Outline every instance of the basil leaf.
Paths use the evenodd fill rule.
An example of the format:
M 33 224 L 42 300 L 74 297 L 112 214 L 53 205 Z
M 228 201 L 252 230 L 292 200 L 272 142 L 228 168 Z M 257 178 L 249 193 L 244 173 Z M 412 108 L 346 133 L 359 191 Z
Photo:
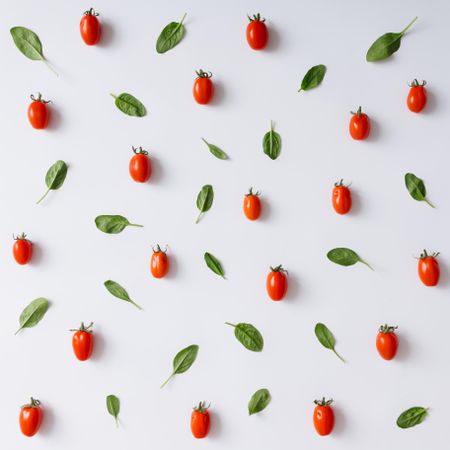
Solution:
M 226 322 L 224 323 L 228 325 L 234 327 L 234 332 L 235 336 L 240 343 L 246 348 L 251 351 L 258 352 L 262 352 L 264 344 L 263 338 L 259 331 L 252 325 L 247 323 L 239 323 L 236 325 Z
M 336 342 L 334 337 L 330 330 L 329 330 L 325 324 L 321 323 L 317 323 L 315 327 L 315 332 L 316 336 L 319 341 L 324 347 L 333 351 L 339 359 L 345 363 L 345 360 L 336 352 L 335 347 Z
M 176 46 L 180 42 L 183 37 L 184 33 L 184 29 L 183 22 L 186 16 L 186 12 L 182 18 L 180 22 L 172 22 L 167 25 L 162 31 L 159 36 L 157 40 L 156 47 L 156 51 L 160 54 L 164 53 Z
M 121 93 L 118 97 L 113 94 L 109 94 L 115 99 L 115 104 L 117 108 L 125 114 L 131 116 L 138 117 L 142 117 L 146 115 L 146 109 L 144 105 L 136 98 L 132 95 L 127 93 Z
M 430 206 L 434 208 L 434 205 L 430 203 L 426 197 L 426 189 L 423 180 L 411 173 L 407 173 L 405 176 L 405 183 L 406 187 L 412 198 L 418 201 L 424 201 Z
M 112 415 L 115 419 L 116 425 L 118 428 L 119 424 L 118 417 L 120 410 L 120 402 L 119 398 L 114 395 L 111 394 L 106 397 L 106 403 L 107 409 L 110 415 Z
M 211 207 L 213 203 L 214 195 L 213 187 L 210 185 L 204 185 L 199 193 L 197 197 L 197 202 L 196 200 L 197 207 L 200 212 L 197 218 L 195 223 L 198 223 L 203 213 L 207 212 Z
M 161 389 L 171 380 L 174 375 L 183 373 L 187 371 L 192 365 L 196 359 L 198 354 L 199 346 L 197 345 L 191 345 L 178 352 L 173 360 L 173 371 L 169 378 L 161 385 Z
M 316 65 L 309 69 L 305 75 L 301 83 L 301 86 L 298 92 L 304 90 L 304 91 L 312 89 L 318 86 L 323 81 L 326 71 L 326 65 Z
M 139 309 L 142 310 L 143 308 L 133 301 L 129 296 L 126 290 L 118 283 L 112 280 L 108 280 L 104 282 L 104 285 L 109 292 L 115 297 L 128 302 L 132 304 Z
M 250 416 L 261 411 L 265 409 L 271 401 L 271 397 L 270 393 L 268 389 L 263 388 L 256 391 L 252 396 L 248 404 L 248 410 Z
M 95 223 L 98 229 L 103 232 L 109 234 L 117 234 L 122 232 L 127 226 L 138 227 L 143 227 L 143 225 L 135 224 L 130 223 L 124 216 L 118 215 L 100 215 L 95 218 Z
M 263 152 L 273 160 L 277 159 L 280 153 L 281 149 L 281 137 L 278 133 L 273 130 L 273 125 L 271 120 L 270 125 L 270 131 L 265 134 L 263 138 Z
M 204 259 L 208 267 L 215 273 L 225 279 L 225 274 L 223 269 L 219 261 L 211 254 L 207 252 L 205 252 L 204 257 Z
M 208 142 L 203 138 L 201 138 L 205 143 L 208 147 L 211 153 L 217 158 L 222 160 L 226 160 L 230 158 L 228 156 L 225 152 L 215 145 Z
M 16 334 L 24 328 L 30 328 L 34 326 L 40 322 L 45 315 L 49 307 L 49 303 L 47 299 L 43 298 L 37 298 L 30 303 L 22 312 L 19 319 L 20 328 L 14 333 Z
M 401 413 L 396 422 L 398 427 L 405 429 L 415 426 L 423 422 L 426 417 L 428 413 L 428 408 L 420 407 L 412 407 Z
M 367 62 L 373 62 L 383 60 L 387 58 L 397 51 L 400 47 L 402 37 L 406 32 L 414 23 L 418 19 L 415 17 L 406 28 L 402 31 L 398 33 L 390 32 L 384 34 L 375 41 L 371 46 L 367 52 L 366 57 Z
M 56 190 L 60 188 L 63 184 L 65 180 L 67 173 L 68 168 L 65 162 L 61 160 L 58 160 L 49 168 L 46 174 L 45 181 L 48 189 L 45 193 L 35 204 L 39 204 L 47 195 L 51 190 Z
M 372 270 L 374 270 L 367 262 L 361 259 L 357 253 L 350 249 L 346 248 L 334 248 L 327 253 L 327 258 L 331 261 L 339 265 L 346 266 L 350 266 L 356 264 L 357 262 L 361 262 L 367 266 Z

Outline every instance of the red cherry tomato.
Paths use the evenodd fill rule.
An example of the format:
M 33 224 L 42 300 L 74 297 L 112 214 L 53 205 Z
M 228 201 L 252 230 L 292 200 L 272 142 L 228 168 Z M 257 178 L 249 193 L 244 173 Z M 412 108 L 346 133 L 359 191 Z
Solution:
M 423 110 L 426 105 L 427 101 L 427 92 L 425 86 L 427 82 L 423 80 L 421 85 L 418 80 L 414 79 L 412 83 L 410 84 L 410 88 L 409 93 L 407 99 L 407 105 L 410 111 L 418 113 Z
M 89 10 L 85 12 L 80 22 L 80 30 L 81 36 L 84 42 L 88 45 L 94 45 L 98 43 L 100 39 L 101 35 L 101 27 L 100 23 L 98 19 L 99 14 L 91 7 Z
M 288 288 L 287 271 L 280 265 L 273 268 L 271 266 L 271 272 L 268 274 L 266 282 L 266 287 L 268 294 L 271 299 L 275 301 L 279 301 L 283 299 L 286 293 Z
M 376 340 L 376 346 L 379 353 L 382 358 L 386 360 L 392 360 L 395 356 L 397 352 L 398 344 L 398 339 L 395 330 L 399 327 L 386 325 L 380 326 L 378 334 Z
M 256 220 L 260 217 L 261 211 L 261 204 L 259 196 L 260 194 L 258 191 L 254 193 L 251 187 L 248 194 L 246 194 L 244 198 L 243 209 L 245 216 L 250 220 Z
M 192 433 L 195 438 L 202 438 L 206 437 L 209 431 L 210 427 L 210 415 L 208 409 L 210 405 L 206 406 L 206 402 L 201 402 L 196 406 L 194 407 L 191 416 L 191 429 Z
M 13 255 L 15 259 L 18 264 L 24 265 L 31 261 L 33 250 L 32 242 L 25 238 L 27 234 L 23 233 L 15 237 L 15 241 L 13 245 Z
M 133 151 L 135 154 L 131 159 L 129 165 L 129 172 L 133 180 L 137 182 L 143 183 L 148 181 L 151 175 L 152 171 L 151 161 L 148 155 L 148 152 L 142 149 L 142 147 L 136 148 L 132 147 Z
M 83 361 L 88 360 L 91 356 L 93 351 L 94 343 L 94 336 L 92 330 L 93 322 L 91 322 L 89 326 L 85 327 L 84 323 L 82 321 L 80 328 L 75 330 L 70 330 L 75 332 L 72 338 L 72 345 L 74 353 L 78 360 Z
M 351 192 L 348 186 L 343 185 L 343 180 L 341 179 L 339 183 L 335 183 L 332 193 L 332 202 L 334 210 L 339 214 L 343 215 L 349 212 L 352 205 L 352 201 Z
M 169 267 L 169 260 L 167 254 L 167 249 L 163 252 L 158 244 L 154 250 L 153 248 L 153 253 L 151 259 L 150 267 L 152 275 L 156 278 L 162 278 L 168 273 Z
M 47 104 L 51 102 L 43 99 L 41 93 L 38 93 L 38 97 L 36 99 L 33 94 L 30 96 L 32 100 L 28 108 L 28 117 L 29 121 L 33 128 L 38 129 L 43 129 L 47 128 L 50 114 Z
M 429 286 L 435 286 L 439 283 L 440 273 L 439 263 L 436 258 L 440 253 L 433 253 L 432 255 L 428 255 L 426 250 L 424 250 L 419 259 L 418 264 L 418 273 L 420 278 L 424 285 Z
M 262 19 L 259 13 L 252 17 L 248 16 L 250 22 L 247 27 L 246 31 L 246 35 L 247 41 L 250 47 L 255 50 L 261 50 L 265 48 L 267 44 L 268 38 L 268 32 L 267 28 L 265 24 L 265 19 Z
M 333 401 L 332 399 L 326 401 L 324 397 L 322 400 L 315 400 L 314 402 L 316 405 L 313 415 L 313 420 L 314 426 L 318 434 L 322 436 L 328 435 L 332 432 L 334 425 L 334 412 L 331 406 L 330 406 Z
M 26 436 L 30 437 L 35 435 L 38 431 L 40 427 L 42 420 L 43 416 L 43 412 L 41 408 L 41 403 L 38 399 L 31 398 L 30 403 L 22 406 L 20 411 L 19 418 L 19 423 L 22 433 Z
M 369 118 L 366 114 L 361 112 L 361 107 L 359 107 L 356 113 L 352 111 L 352 117 L 349 124 L 349 131 L 352 138 L 356 140 L 362 140 L 366 139 L 369 135 L 370 131 L 370 122 Z
M 197 77 L 194 83 L 193 90 L 193 95 L 198 104 L 208 104 L 211 100 L 213 96 L 214 92 L 214 88 L 212 80 L 211 81 L 212 73 L 210 72 L 205 72 L 201 69 L 198 71 L 196 71 Z

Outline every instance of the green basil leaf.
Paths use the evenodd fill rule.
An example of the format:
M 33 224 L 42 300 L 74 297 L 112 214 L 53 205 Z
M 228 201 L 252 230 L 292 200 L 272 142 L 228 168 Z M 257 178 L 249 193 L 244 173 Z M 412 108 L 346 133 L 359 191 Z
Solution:
M 412 427 L 417 425 L 423 422 L 426 417 L 428 413 L 428 408 L 420 407 L 412 407 L 401 413 L 396 422 L 399 427 L 404 429 Z
M 261 352 L 263 350 L 264 342 L 263 338 L 261 334 L 253 325 L 246 323 L 239 323 L 236 325 L 226 322 L 224 323 L 228 325 L 234 327 L 234 332 L 235 336 L 240 343 L 246 348 L 251 351 L 257 352 Z
M 199 346 L 197 345 L 191 345 L 178 352 L 173 360 L 173 371 L 169 378 L 161 385 L 161 389 L 171 380 L 174 375 L 183 373 L 187 371 L 192 365 L 196 359 L 198 354 Z
M 106 397 L 106 404 L 109 414 L 113 416 L 115 420 L 117 428 L 119 425 L 118 417 L 120 410 L 120 402 L 119 398 L 114 395 L 111 394 Z
M 215 273 L 225 279 L 225 274 L 223 269 L 220 263 L 215 256 L 207 252 L 205 252 L 204 257 L 204 259 L 208 267 Z
M 265 409 L 271 401 L 271 397 L 270 393 L 268 389 L 263 388 L 256 391 L 252 396 L 248 404 L 248 410 L 250 416 L 261 411 Z
M 348 248 L 334 248 L 327 253 L 327 258 L 331 261 L 339 265 L 344 266 L 350 266 L 356 264 L 357 262 L 361 262 L 367 266 L 372 270 L 374 270 L 367 262 L 360 258 L 358 254 L 352 250 Z
M 97 228 L 101 231 L 108 234 L 117 234 L 122 232 L 127 226 L 138 227 L 143 227 L 143 225 L 135 224 L 130 223 L 124 216 L 118 215 L 100 215 L 95 218 L 95 223 Z
M 217 158 L 222 160 L 226 160 L 230 158 L 228 156 L 225 152 L 215 145 L 208 142 L 203 138 L 202 139 L 208 147 L 211 153 Z
M 176 46 L 182 39 L 184 34 L 184 29 L 183 22 L 187 14 L 184 14 L 180 22 L 172 22 L 167 25 L 162 31 L 159 36 L 157 40 L 156 47 L 156 51 L 160 54 L 164 53 Z
M 20 328 L 14 333 L 16 334 L 24 328 L 29 328 L 33 327 L 41 321 L 45 315 L 49 307 L 49 303 L 47 299 L 43 298 L 37 298 L 30 303 L 22 312 L 19 319 Z
M 326 71 L 326 65 L 316 65 L 309 69 L 305 75 L 301 83 L 301 86 L 298 92 L 312 89 L 318 86 L 323 81 Z
M 109 94 L 115 99 L 115 104 L 117 108 L 125 114 L 130 116 L 137 117 L 142 117 L 146 115 L 146 109 L 144 105 L 136 98 L 132 95 L 127 93 L 121 93 L 118 97 L 113 94 Z
M 412 198 L 418 201 L 424 201 L 430 206 L 434 208 L 434 205 L 430 203 L 426 197 L 426 189 L 423 180 L 411 173 L 407 173 L 405 176 L 405 183 L 406 187 Z
M 335 347 L 336 342 L 334 337 L 332 333 L 325 324 L 321 323 L 317 323 L 315 327 L 315 332 L 316 336 L 319 341 L 324 347 L 333 351 L 339 359 L 345 363 L 345 360 L 336 352 Z
M 108 280 L 104 282 L 104 285 L 109 292 L 115 297 L 128 302 L 132 304 L 139 309 L 142 310 L 143 308 L 133 301 L 129 296 L 126 290 L 118 283 L 112 280 Z
M 214 193 L 212 185 L 204 185 L 199 193 L 197 197 L 197 202 L 196 200 L 197 207 L 200 212 L 197 218 L 195 223 L 198 223 L 203 213 L 207 212 L 211 207 L 213 203 L 214 197 Z
M 415 17 L 406 28 L 402 31 L 398 33 L 390 32 L 384 34 L 375 41 L 371 46 L 367 52 L 366 57 L 367 62 L 373 62 L 383 60 L 387 58 L 397 51 L 400 47 L 402 37 L 406 32 L 413 24 L 417 19 L 417 17 Z
M 277 159 L 280 153 L 281 149 L 281 137 L 278 133 L 273 130 L 273 125 L 271 120 L 270 125 L 270 131 L 265 134 L 263 138 L 263 152 L 273 160 Z
M 63 184 L 65 180 L 67 173 L 68 168 L 66 163 L 62 160 L 58 160 L 49 168 L 46 174 L 45 181 L 48 189 L 45 193 L 35 204 L 39 204 L 47 195 L 51 190 L 56 190 L 60 188 Z

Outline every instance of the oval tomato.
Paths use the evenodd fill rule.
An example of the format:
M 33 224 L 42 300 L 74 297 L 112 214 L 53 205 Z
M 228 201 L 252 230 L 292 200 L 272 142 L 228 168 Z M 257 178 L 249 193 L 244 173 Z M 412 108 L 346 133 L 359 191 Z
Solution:
M 49 118 L 50 114 L 47 104 L 51 102 L 43 99 L 41 93 L 38 93 L 38 97 L 36 99 L 33 94 L 30 97 L 32 100 L 28 108 L 28 117 L 29 121 L 33 128 L 38 129 L 44 129 L 48 126 Z
M 31 437 L 37 433 L 40 427 L 42 420 L 43 416 L 43 412 L 41 408 L 41 403 L 38 399 L 31 398 L 30 403 L 22 406 L 20 411 L 19 418 L 19 422 L 20 428 L 22 432 L 25 436 Z
M 142 149 L 142 147 L 137 148 L 133 147 L 132 148 L 135 155 L 130 159 L 129 166 L 129 171 L 130 175 L 134 181 L 142 183 L 148 181 L 151 175 L 152 171 L 151 161 L 148 155 L 148 152 Z
M 205 72 L 201 69 L 198 71 L 196 71 L 197 77 L 194 83 L 193 90 L 193 95 L 198 104 L 208 104 L 211 100 L 213 96 L 214 92 L 214 88 L 212 80 L 211 81 L 212 73 L 210 72 Z
M 209 431 L 210 427 L 210 415 L 208 409 L 210 405 L 206 406 L 206 402 L 201 402 L 196 406 L 194 407 L 191 416 L 191 429 L 192 433 L 195 438 L 202 438 L 206 437 Z
M 261 192 L 253 192 L 251 187 L 248 194 L 246 194 L 244 198 L 243 209 L 245 216 L 250 220 L 256 220 L 260 217 L 261 211 L 261 204 L 259 196 Z
M 376 347 L 381 357 L 386 360 L 392 360 L 395 356 L 397 352 L 398 346 L 398 339 L 394 331 L 399 327 L 395 326 L 389 326 L 387 324 L 380 326 L 379 331 L 377 335 L 376 342 Z
M 89 326 L 85 327 L 84 323 L 82 321 L 80 328 L 75 330 L 70 330 L 75 332 L 72 338 L 72 345 L 74 353 L 78 360 L 83 361 L 88 360 L 91 356 L 93 351 L 94 343 L 94 337 L 92 331 L 93 322 L 91 322 Z
M 162 278 L 168 273 L 169 267 L 169 262 L 167 254 L 167 249 L 163 252 L 158 244 L 154 250 L 153 248 L 153 254 L 152 254 L 150 266 L 152 275 L 156 278 Z
M 33 250 L 32 242 L 25 238 L 27 234 L 23 233 L 15 237 L 15 241 L 13 245 L 13 255 L 15 259 L 18 264 L 24 265 L 31 261 Z
M 352 117 L 349 124 L 349 131 L 352 138 L 356 140 L 362 140 L 366 139 L 369 135 L 370 131 L 370 122 L 369 118 L 366 114 L 361 112 L 361 107 L 359 107 L 356 113 L 352 111 Z
M 101 35 L 101 27 L 100 23 L 98 19 L 99 14 L 92 8 L 88 9 L 90 10 L 84 12 L 84 14 L 80 22 L 80 33 L 83 40 L 87 45 L 94 45 L 98 43 L 100 39 Z
M 427 94 L 425 86 L 427 82 L 423 80 L 421 85 L 415 78 L 412 83 L 410 84 L 410 88 L 409 93 L 407 99 L 407 105 L 410 111 L 418 113 L 423 110 L 426 105 L 427 101 Z
M 280 265 L 273 268 L 271 266 L 271 272 L 268 274 L 266 282 L 266 287 L 268 294 L 271 299 L 275 301 L 279 301 L 283 299 L 286 293 L 288 288 L 287 271 Z
M 424 285 L 429 286 L 435 286 L 438 284 L 440 276 L 440 269 L 439 264 L 436 258 L 440 253 L 433 253 L 432 255 L 428 255 L 426 250 L 424 250 L 419 259 L 418 264 L 418 273 L 420 278 Z
M 332 399 L 326 401 L 324 397 L 322 400 L 315 400 L 314 402 L 316 405 L 313 415 L 313 420 L 314 426 L 318 434 L 322 436 L 329 435 L 332 431 L 334 427 L 334 412 L 331 406 L 330 406 L 333 401 Z
M 262 19 L 259 13 L 252 17 L 248 16 L 250 23 L 247 25 L 246 34 L 247 41 L 250 47 L 255 50 L 261 50 L 265 48 L 267 44 L 268 40 L 268 32 L 267 28 L 265 24 L 265 19 Z
M 352 201 L 351 192 L 348 186 L 343 185 L 343 180 L 341 179 L 339 183 L 335 183 L 332 193 L 332 202 L 334 210 L 339 214 L 343 215 L 349 212 L 352 205 Z

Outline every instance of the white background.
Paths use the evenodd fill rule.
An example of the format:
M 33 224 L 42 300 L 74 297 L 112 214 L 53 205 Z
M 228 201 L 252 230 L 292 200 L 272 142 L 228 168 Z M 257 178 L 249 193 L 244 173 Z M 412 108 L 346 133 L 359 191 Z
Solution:
M 4 3 L 0 20 L 2 106 L 0 110 L 1 275 L 0 354 L 1 359 L 0 448 L 73 450 L 81 448 L 236 449 L 322 449 L 437 448 L 449 440 L 448 417 L 450 364 L 448 354 L 450 220 L 448 164 L 449 83 L 448 32 L 449 4 L 443 1 L 234 1 L 98 1 L 94 4 L 43 0 Z M 46 56 L 60 74 L 58 79 L 40 62 L 27 60 L 14 46 L 8 29 L 17 25 L 29 27 L 40 36 Z M 392 59 L 374 65 L 365 62 L 365 53 L 374 39 L 388 31 L 401 31 L 417 14 L 419 18 Z M 32 395 L 43 401 L 46 418 L 40 433 L 32 439 L 21 436 L 17 422 L 19 407 Z M 96 349 L 92 360 L 82 364 L 72 355 L 70 330 L 83 322 L 95 321 Z M 425 288 L 418 279 L 415 258 L 423 248 L 441 252 L 442 279 L 438 288 Z M 319 438 L 312 425 L 313 400 L 323 396 L 335 398 L 336 426 L 332 436 Z M 53 101 L 51 127 L 45 131 L 33 130 L 25 117 L 30 94 L 39 92 Z M 251 51 L 245 40 L 246 15 L 260 12 L 267 20 L 271 42 L 264 52 Z M 148 185 L 135 184 L 127 174 L 132 145 L 145 147 L 153 159 L 154 173 Z M 399 325 L 400 348 L 397 359 L 387 363 L 377 355 L 374 343 L 379 324 Z M 251 353 L 238 343 L 224 321 L 253 323 L 266 338 L 263 353 Z M 78 25 L 83 11 L 92 6 L 100 12 L 104 35 L 100 46 L 86 47 L 79 36 Z M 270 302 L 264 288 L 269 266 L 282 263 L 289 271 L 289 294 L 285 302 Z M 157 55 L 154 44 L 163 26 L 187 13 L 185 38 L 173 51 Z M 200 400 L 211 401 L 212 425 L 210 437 L 200 442 L 189 433 L 190 408 Z M 21 310 L 33 299 L 44 295 L 52 302 L 41 324 L 14 336 Z M 175 352 L 194 342 L 200 346 L 198 359 L 188 372 L 175 378 L 163 391 L 158 387 L 169 374 Z M 217 94 L 210 107 L 195 104 L 191 92 L 195 69 L 212 70 Z M 332 184 L 341 178 L 353 183 L 354 207 L 348 217 L 335 215 L 330 202 Z M 415 78 L 428 80 L 429 104 L 425 112 L 416 115 L 406 109 L 407 82 Z M 146 227 L 126 229 L 121 235 L 106 235 L 95 229 L 94 218 L 100 214 L 121 214 Z M 38 205 L 34 202 L 45 192 L 45 171 L 58 159 L 66 160 L 70 168 L 64 186 Z M 348 134 L 349 111 L 361 105 L 372 119 L 373 132 L 366 142 L 352 141 Z M 376 268 L 374 273 L 361 264 L 346 269 L 328 262 L 325 252 L 338 245 L 351 247 Z M 168 244 L 172 268 L 168 279 L 154 280 L 148 271 L 152 243 Z M 109 93 L 130 92 L 143 101 L 150 113 L 143 119 L 127 117 L 116 109 Z M 33 264 L 18 267 L 11 256 L 12 234 L 25 231 L 36 246 Z M 250 186 L 261 190 L 265 211 L 259 222 L 247 222 L 242 213 L 242 198 Z M 432 408 L 425 423 L 406 431 L 395 427 L 398 414 L 415 404 Z M 402 178 L 409 170 L 425 180 L 434 209 L 409 197 Z M 262 153 L 261 140 L 272 118 L 283 141 L 281 157 L 274 162 Z M 317 321 L 325 322 L 337 337 L 337 350 L 349 361 L 346 365 L 318 343 L 313 330 Z M 322 86 L 312 91 L 296 93 L 303 75 L 311 66 L 322 63 L 329 68 Z M 265 412 L 248 418 L 246 405 L 253 391 L 268 387 L 274 399 Z M 213 208 L 195 225 L 197 192 L 210 182 L 216 193 Z M 102 283 L 109 278 L 119 281 L 145 312 L 109 296 Z M 202 261 L 205 250 L 219 257 L 227 273 L 226 282 L 210 272 Z M 122 402 L 119 430 L 105 408 L 105 395 L 115 393 Z M 201 136 L 225 149 L 232 158 L 221 162 L 209 154 Z

